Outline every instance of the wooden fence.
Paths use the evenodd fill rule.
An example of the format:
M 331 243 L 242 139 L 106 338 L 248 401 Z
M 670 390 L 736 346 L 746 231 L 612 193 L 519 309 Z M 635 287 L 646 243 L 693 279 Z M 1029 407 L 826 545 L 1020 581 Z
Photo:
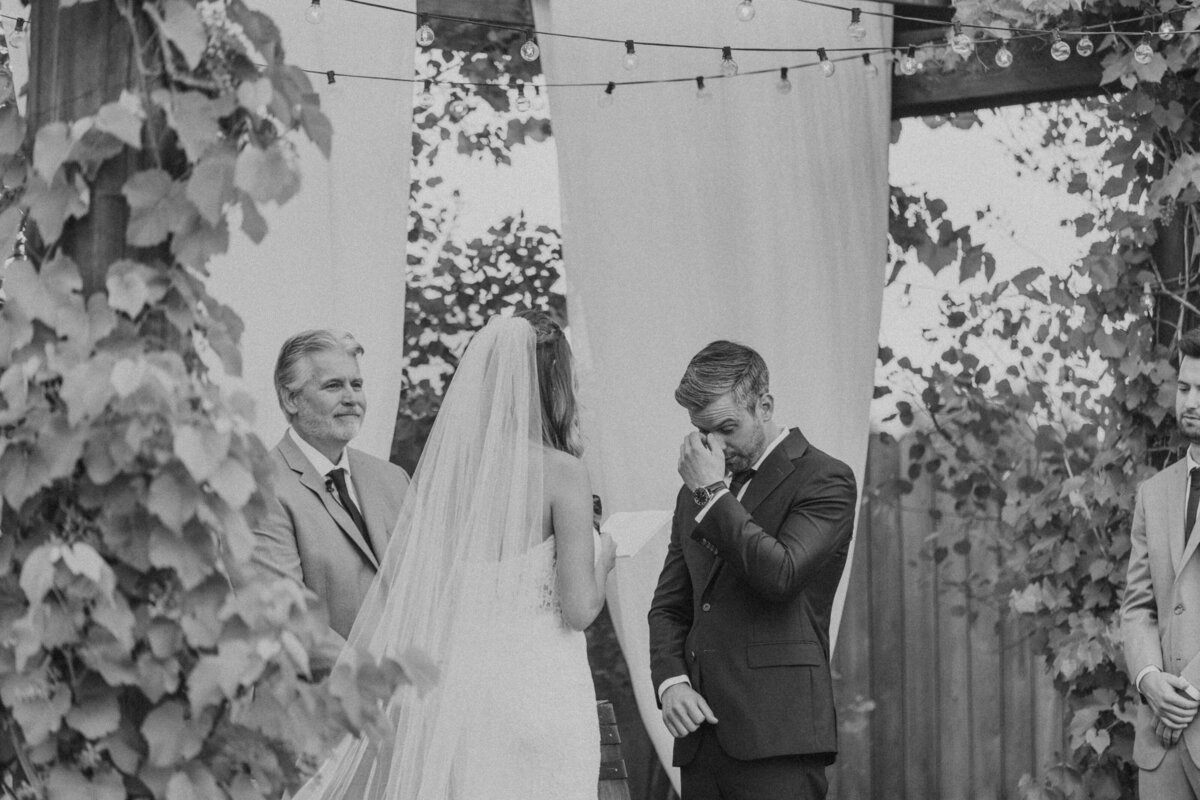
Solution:
M 1040 775 L 1065 747 L 1062 705 L 1041 665 L 1011 625 L 998 621 L 996 610 L 967 596 L 957 583 L 987 555 L 973 548 L 966 557 L 953 552 L 937 565 L 931 556 L 931 536 L 940 532 L 947 547 L 978 524 L 957 518 L 945 497 L 937 497 L 923 476 L 912 493 L 892 502 L 872 501 L 866 491 L 856 536 L 853 569 L 833 665 L 839 695 L 840 757 L 831 771 L 831 797 L 840 800 L 984 800 L 1017 797 L 1018 782 L 1024 774 Z M 907 475 L 906 445 L 885 445 L 872 441 L 865 482 L 867 490 L 893 477 Z M 943 519 L 935 522 L 933 510 L 941 510 Z

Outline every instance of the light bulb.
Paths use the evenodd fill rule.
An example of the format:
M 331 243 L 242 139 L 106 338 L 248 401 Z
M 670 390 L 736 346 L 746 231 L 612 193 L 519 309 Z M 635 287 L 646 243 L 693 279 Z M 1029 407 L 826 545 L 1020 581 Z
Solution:
M 604 109 L 613 105 L 614 100 L 615 82 L 610 81 L 603 92 L 598 99 L 598 105 Z
M 525 95 L 523 86 L 518 87 L 518 94 L 515 106 L 518 112 L 526 112 L 530 110 L 531 106 L 531 100 Z
M 698 101 L 708 103 L 712 98 L 712 92 L 706 88 L 703 77 L 698 76 L 696 79 L 697 88 L 696 95 Z
M 638 62 L 638 58 L 633 40 L 626 40 L 625 44 L 626 52 L 623 58 L 622 65 L 625 70 L 630 71 L 636 69 Z
M 1076 42 L 1076 51 L 1078 55 L 1085 58 L 1091 55 L 1094 51 L 1094 44 L 1090 36 L 1084 35 Z
M 908 76 L 914 75 L 919 70 L 919 65 L 915 53 L 915 46 L 910 45 L 905 54 L 900 61 L 899 69 L 902 74 Z
M 738 64 L 733 60 L 731 47 L 726 46 L 722 48 L 722 60 L 720 66 L 721 73 L 726 77 L 732 77 L 738 74 Z
M 851 8 L 851 21 L 847 28 L 848 35 L 854 41 L 860 41 L 864 40 L 867 34 L 867 30 L 865 26 L 861 21 L 861 14 L 862 12 L 860 8 Z
M 1051 57 L 1056 61 L 1062 62 L 1068 59 L 1071 54 L 1071 48 L 1066 42 L 1062 40 L 1058 32 L 1056 30 L 1053 35 L 1053 42 L 1050 49 Z
M 416 100 L 418 108 L 427 109 L 433 105 L 433 97 L 431 91 L 431 80 L 424 80 L 423 88 Z
M 748 22 L 754 18 L 756 11 L 751 0 L 743 0 L 736 6 L 736 14 L 739 21 Z
M 864 52 L 861 57 L 863 62 L 865 74 L 871 78 L 878 76 L 879 72 L 878 67 L 871 61 L 870 54 Z
M 320 4 L 320 0 L 312 0 L 312 1 L 306 13 L 306 20 L 311 24 L 319 24 L 323 19 L 323 11 Z
M 776 85 L 776 89 L 779 94 L 784 95 L 790 94 L 792 90 L 792 85 L 788 77 L 788 68 L 783 66 L 780 70 L 780 77 Z
M 25 26 L 26 22 L 24 18 L 18 18 L 15 23 L 13 30 L 7 38 L 8 44 L 14 48 L 19 48 L 23 46 L 25 39 Z
M 818 48 L 817 52 L 819 59 L 821 71 L 826 78 L 832 77 L 836 70 L 836 66 L 828 57 L 824 48 Z
M 1149 64 L 1153 57 L 1154 51 L 1150 43 L 1148 34 L 1135 49 L 1133 57 L 1136 62 L 1141 65 Z
M 532 99 L 532 108 L 536 111 L 540 111 L 545 109 L 547 104 L 544 96 L 541 92 L 539 86 L 534 86 L 534 96 Z
M 461 98 L 455 98 L 451 103 L 448 110 L 453 121 L 460 121 L 470 110 L 470 106 L 466 101 Z
M 428 23 L 423 23 L 416 32 L 416 41 L 419 46 L 426 48 L 431 46 L 434 42 L 436 37 L 434 31 Z
M 1143 290 L 1139 300 L 1139 304 L 1143 312 L 1147 315 L 1153 315 L 1155 308 L 1155 297 L 1150 283 L 1146 281 L 1143 285 Z
M 540 48 L 534 40 L 531 38 L 526 40 L 520 49 L 520 54 L 523 59 L 531 62 L 537 60 L 540 55 Z
M 966 58 L 974 51 L 974 41 L 971 35 L 963 32 L 960 24 L 956 22 L 954 26 L 954 32 L 950 38 L 950 44 L 951 50 L 961 57 Z
M 997 66 L 1005 69 L 1011 66 L 1014 60 L 1013 52 L 1008 48 L 1006 43 L 1002 43 L 1000 47 L 994 55 L 994 61 Z
M 902 294 L 899 300 L 899 304 L 901 308 L 908 308 L 912 305 L 912 300 L 910 292 L 911 288 L 911 285 L 906 285 Z
M 1162 22 L 1158 29 L 1158 37 L 1164 41 L 1169 41 L 1174 38 L 1176 32 L 1176 28 L 1172 22 L 1168 19 Z

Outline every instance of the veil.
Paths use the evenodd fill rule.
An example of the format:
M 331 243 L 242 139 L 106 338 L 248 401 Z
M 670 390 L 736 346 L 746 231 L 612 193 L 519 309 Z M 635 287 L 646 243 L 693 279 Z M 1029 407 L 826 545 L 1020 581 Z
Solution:
M 366 596 L 339 661 L 355 658 L 357 650 L 398 659 L 411 648 L 419 649 L 439 666 L 438 682 L 423 694 L 410 686 L 401 687 L 388 706 L 389 727 L 382 737 L 345 737 L 315 775 L 293 800 L 443 800 L 454 796 L 455 753 L 467 745 L 471 715 L 471 687 L 489 680 L 487 654 L 507 645 L 496 634 L 518 602 L 521 588 L 504 569 L 542 542 L 543 516 L 541 417 L 532 326 L 522 318 L 494 317 L 473 337 L 457 369 L 408 490 L 379 571 Z

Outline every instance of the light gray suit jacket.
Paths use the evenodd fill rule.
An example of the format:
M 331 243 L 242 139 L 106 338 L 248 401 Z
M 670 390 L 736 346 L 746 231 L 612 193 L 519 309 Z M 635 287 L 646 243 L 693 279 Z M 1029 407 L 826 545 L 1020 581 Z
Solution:
M 1131 531 L 1131 545 L 1121 618 L 1124 653 L 1131 680 L 1144 668 L 1151 665 L 1186 679 L 1200 688 L 1200 558 L 1195 556 L 1200 539 L 1200 524 L 1194 527 L 1184 548 L 1184 525 L 1187 479 L 1187 458 L 1174 462 L 1138 488 Z M 1143 769 L 1155 769 L 1167 753 L 1154 731 L 1155 718 L 1145 701 L 1139 707 L 1135 730 L 1134 761 Z M 1200 765 L 1200 715 L 1183 731 L 1183 741 L 1194 763 Z
M 268 511 L 256 531 L 256 559 L 271 570 L 294 578 L 316 594 L 327 612 L 329 624 L 341 637 L 346 638 L 386 548 L 410 479 L 402 468 L 358 450 L 347 448 L 351 479 L 358 496 L 371 547 L 365 541 L 350 516 L 327 487 L 326 477 L 318 472 L 286 433 L 270 454 L 275 467 L 274 496 L 268 503 Z

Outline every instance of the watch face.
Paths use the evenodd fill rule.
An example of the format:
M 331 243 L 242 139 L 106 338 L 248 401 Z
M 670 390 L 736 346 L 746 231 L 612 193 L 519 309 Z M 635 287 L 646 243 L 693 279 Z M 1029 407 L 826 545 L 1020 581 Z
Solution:
M 697 488 L 693 493 L 693 498 L 695 503 L 700 506 L 704 506 L 711 500 L 712 492 L 706 487 Z

